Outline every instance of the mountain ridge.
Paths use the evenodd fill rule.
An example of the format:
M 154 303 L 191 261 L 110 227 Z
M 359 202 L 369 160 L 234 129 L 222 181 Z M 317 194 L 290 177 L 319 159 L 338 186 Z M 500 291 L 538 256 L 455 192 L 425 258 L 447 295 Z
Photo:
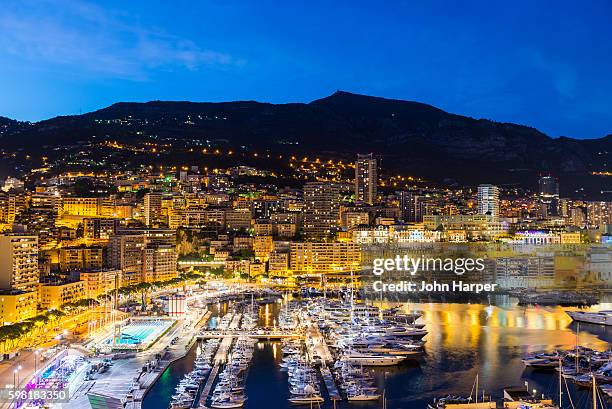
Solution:
M 62 116 L 34 123 L 7 122 L 0 136 L 0 147 L 35 148 L 44 140 L 47 147 L 66 145 L 89 140 L 94 136 L 136 141 L 151 137 L 179 140 L 222 140 L 232 146 L 310 153 L 323 152 L 348 159 L 359 152 L 374 152 L 381 156 L 390 171 L 399 170 L 437 179 L 451 177 L 462 182 L 477 182 L 485 171 L 493 181 L 524 184 L 525 179 L 541 173 L 570 176 L 578 181 L 572 188 L 579 187 L 579 179 L 595 172 L 608 171 L 611 164 L 612 135 L 595 139 L 553 138 L 531 126 L 474 118 L 451 113 L 427 104 L 337 91 L 331 95 L 305 103 L 276 104 L 256 101 L 206 102 L 176 101 L 118 102 L 104 108 L 80 115 Z M 600 190 L 608 190 L 609 181 L 604 180 Z

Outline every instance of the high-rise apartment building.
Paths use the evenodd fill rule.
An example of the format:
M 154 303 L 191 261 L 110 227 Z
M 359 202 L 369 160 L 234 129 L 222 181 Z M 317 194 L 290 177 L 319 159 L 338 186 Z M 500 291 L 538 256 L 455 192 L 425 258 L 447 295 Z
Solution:
M 367 155 L 358 155 L 355 165 L 355 202 L 359 204 L 368 204 L 372 205 L 376 202 L 377 194 L 377 162 L 371 153 Z
M 161 221 L 162 211 L 162 195 L 159 193 L 147 193 L 144 197 L 144 219 L 146 225 L 150 226 Z
M 39 279 L 38 258 L 38 240 L 37 236 L 22 235 L 9 235 L 0 235 L 0 289 L 5 290 L 10 290 L 33 291 L 37 289 Z
M 538 183 L 539 189 L 539 193 L 541 197 L 552 197 L 559 198 L 559 185 L 558 181 L 555 177 L 551 176 L 544 176 L 539 179 Z
M 603 226 L 608 224 L 612 224 L 612 202 L 599 201 L 587 202 L 587 221 L 588 225 L 592 227 Z
M 555 216 L 559 215 L 559 184 L 557 179 L 552 176 L 542 176 L 538 182 L 540 200 L 542 204 L 542 209 L 545 216 Z
M 178 276 L 177 263 L 178 255 L 176 251 L 176 247 L 172 245 L 156 245 L 145 248 L 144 252 L 144 263 L 143 268 L 144 274 L 143 281 L 149 282 L 169 280 Z
M 25 198 L 22 194 L 14 193 L 10 193 L 0 192 L 0 224 L 3 223 L 11 224 L 15 222 L 16 216 L 22 213 L 25 208 Z
M 304 221 L 304 232 L 307 238 L 324 238 L 334 233 L 338 225 L 339 219 L 339 208 L 341 196 L 339 186 L 335 184 L 327 182 L 308 182 L 304 187 L 304 200 L 305 204 Z
M 499 187 L 489 184 L 482 184 L 478 186 L 478 214 L 486 215 L 490 215 L 496 220 L 499 216 Z
M 110 238 L 108 246 L 108 261 L 109 267 L 122 270 L 123 276 L 123 282 L 127 285 L 142 282 L 144 256 L 143 252 L 146 247 L 146 238 L 144 234 L 136 235 L 125 235 L 117 235 Z
M 415 223 L 419 223 L 423 221 L 423 206 L 422 197 L 412 192 L 405 191 L 400 193 L 400 208 L 402 220 L 406 222 Z

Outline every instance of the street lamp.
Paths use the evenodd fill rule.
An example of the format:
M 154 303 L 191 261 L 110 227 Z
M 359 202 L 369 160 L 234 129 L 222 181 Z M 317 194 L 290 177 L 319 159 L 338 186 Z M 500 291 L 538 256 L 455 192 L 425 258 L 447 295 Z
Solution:
M 41 350 L 37 349 L 34 354 L 35 354 L 34 361 L 35 367 L 34 365 L 35 369 L 35 374 L 37 371 L 37 366 L 38 356 L 40 351 Z

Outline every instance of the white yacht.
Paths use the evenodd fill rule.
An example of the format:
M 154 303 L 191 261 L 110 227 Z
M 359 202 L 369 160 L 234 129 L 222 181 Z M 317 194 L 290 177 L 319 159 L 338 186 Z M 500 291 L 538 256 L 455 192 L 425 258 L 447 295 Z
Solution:
M 605 311 L 594 312 L 576 311 L 565 311 L 574 321 L 583 322 L 601 325 L 612 325 L 612 310 L 607 310 Z
M 370 353 L 361 353 L 352 351 L 340 359 L 350 364 L 368 366 L 389 366 L 396 365 L 405 360 L 407 358 L 404 356 L 400 356 Z

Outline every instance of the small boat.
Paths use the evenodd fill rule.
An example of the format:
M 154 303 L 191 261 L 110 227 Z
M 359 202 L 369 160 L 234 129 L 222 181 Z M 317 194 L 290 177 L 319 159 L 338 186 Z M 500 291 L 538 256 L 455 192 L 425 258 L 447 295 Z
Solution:
M 313 395 L 309 396 L 295 396 L 287 400 L 292 404 L 297 405 L 306 405 L 323 403 L 324 399 L 319 395 Z

